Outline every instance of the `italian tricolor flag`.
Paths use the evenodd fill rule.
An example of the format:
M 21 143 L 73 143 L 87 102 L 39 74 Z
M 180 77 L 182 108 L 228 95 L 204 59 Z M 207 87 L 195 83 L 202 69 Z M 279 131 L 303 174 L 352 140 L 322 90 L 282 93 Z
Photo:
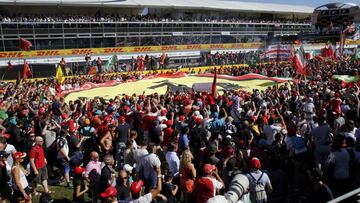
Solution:
M 352 83 L 356 83 L 360 80 L 359 76 L 355 75 L 352 76 L 348 75 L 334 75 L 333 74 L 332 79 L 334 79 L 342 81 L 342 82 L 341 86 L 344 87 L 350 87 L 354 84 Z
M 306 60 L 306 56 L 303 45 L 301 45 L 299 49 L 296 52 L 294 60 L 295 64 L 296 65 L 298 74 L 302 75 L 306 75 L 306 68 L 307 64 Z

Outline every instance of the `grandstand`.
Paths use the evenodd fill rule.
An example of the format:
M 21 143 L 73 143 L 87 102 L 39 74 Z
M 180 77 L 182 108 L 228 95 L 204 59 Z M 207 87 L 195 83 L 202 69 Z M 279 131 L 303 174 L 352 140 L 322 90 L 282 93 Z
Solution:
M 130 0 L 123 1 L 93 0 L 82 1 L 52 0 L 31 1 L 25 0 L 8 1 L 0 0 L 0 21 L 1 40 L 0 51 L 18 51 L 18 38 L 25 38 L 31 41 L 35 50 L 54 49 L 89 48 L 124 46 L 196 44 L 239 43 L 264 41 L 269 37 L 278 36 L 295 35 L 300 32 L 311 31 L 310 16 L 313 11 L 312 7 L 277 4 L 209 0 L 203 1 L 182 1 L 168 0 L 164 1 L 158 0 L 154 1 L 142 0 L 138 1 Z

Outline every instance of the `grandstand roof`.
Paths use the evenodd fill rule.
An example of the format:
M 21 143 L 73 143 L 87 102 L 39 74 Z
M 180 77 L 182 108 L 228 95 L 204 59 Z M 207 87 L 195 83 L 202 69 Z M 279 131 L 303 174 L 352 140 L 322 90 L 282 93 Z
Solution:
M 314 8 L 307 6 L 295 5 L 283 4 L 263 3 L 247 2 L 224 0 L 177 0 L 35 0 L 0 0 L 0 5 L 45 5 L 49 6 L 53 5 L 55 6 L 59 5 L 66 6 L 93 6 L 116 7 L 143 8 L 147 7 L 150 8 L 165 8 L 188 9 L 220 10 L 227 10 L 249 12 L 283 13 L 288 13 L 311 14 L 314 10 Z

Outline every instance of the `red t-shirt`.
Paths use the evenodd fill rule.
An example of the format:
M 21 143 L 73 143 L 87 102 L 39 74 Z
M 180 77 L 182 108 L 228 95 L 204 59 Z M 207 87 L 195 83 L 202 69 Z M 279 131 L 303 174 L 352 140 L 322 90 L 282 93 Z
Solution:
M 197 178 L 195 187 L 197 191 L 197 203 L 206 203 L 208 199 L 214 197 L 215 189 L 213 182 L 210 178 L 206 177 L 202 177 L 198 179 Z
M 38 169 L 44 168 L 45 166 L 45 159 L 43 147 L 38 145 L 36 145 L 30 150 L 29 157 L 30 158 L 34 158 L 35 166 Z
M 163 146 L 169 146 L 172 138 L 173 138 L 174 128 L 173 130 L 170 126 L 169 128 L 164 129 L 164 135 Z

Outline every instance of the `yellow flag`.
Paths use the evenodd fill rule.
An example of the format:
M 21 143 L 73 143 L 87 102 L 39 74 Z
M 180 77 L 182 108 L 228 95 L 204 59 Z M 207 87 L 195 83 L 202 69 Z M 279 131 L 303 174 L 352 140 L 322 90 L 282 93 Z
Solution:
M 57 81 L 61 84 L 64 82 L 65 78 L 63 74 L 62 69 L 60 65 L 61 64 L 58 64 L 56 73 L 56 77 Z

